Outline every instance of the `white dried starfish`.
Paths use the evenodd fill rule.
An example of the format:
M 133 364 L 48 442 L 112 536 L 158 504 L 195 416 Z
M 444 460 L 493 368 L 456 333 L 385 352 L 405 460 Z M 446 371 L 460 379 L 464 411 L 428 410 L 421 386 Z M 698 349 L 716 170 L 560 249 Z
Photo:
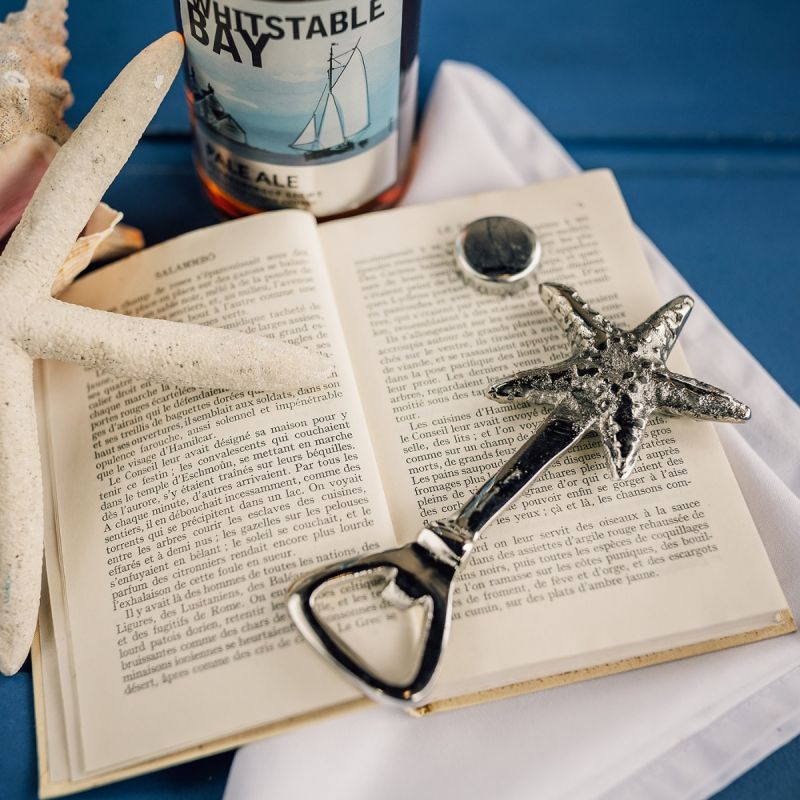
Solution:
M 241 390 L 283 390 L 318 384 L 330 374 L 327 361 L 301 348 L 255 336 L 203 326 L 148 319 L 137 319 L 60 302 L 50 295 L 54 277 L 107 188 L 127 160 L 173 80 L 183 58 L 183 38 L 173 32 L 148 47 L 125 68 L 56 155 L 0 258 L 0 356 L 3 366 L 0 375 L 0 672 L 13 675 L 25 660 L 34 633 L 40 594 L 43 523 L 42 478 L 35 417 L 32 367 L 34 358 L 56 359 L 119 374 L 176 385 Z

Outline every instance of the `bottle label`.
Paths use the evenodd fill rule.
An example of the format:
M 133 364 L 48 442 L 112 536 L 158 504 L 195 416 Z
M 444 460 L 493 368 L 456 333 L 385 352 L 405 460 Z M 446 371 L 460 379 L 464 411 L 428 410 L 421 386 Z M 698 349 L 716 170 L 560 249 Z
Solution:
M 181 21 L 187 48 L 187 82 L 195 118 L 197 159 L 209 178 L 232 197 L 255 207 L 289 206 L 305 208 L 321 217 L 365 205 L 398 180 L 398 129 L 402 0 L 310 0 L 306 2 L 277 2 L 273 0 L 179 0 Z

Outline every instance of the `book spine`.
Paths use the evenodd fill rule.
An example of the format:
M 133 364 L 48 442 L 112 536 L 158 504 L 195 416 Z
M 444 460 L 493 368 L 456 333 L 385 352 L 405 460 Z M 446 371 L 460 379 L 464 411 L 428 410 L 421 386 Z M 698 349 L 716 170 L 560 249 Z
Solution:
M 392 205 L 400 198 L 408 172 L 416 115 L 420 0 L 176 0 L 177 20 L 186 42 L 185 87 L 193 129 L 195 165 L 211 201 L 228 217 L 283 207 L 304 208 L 322 219 Z

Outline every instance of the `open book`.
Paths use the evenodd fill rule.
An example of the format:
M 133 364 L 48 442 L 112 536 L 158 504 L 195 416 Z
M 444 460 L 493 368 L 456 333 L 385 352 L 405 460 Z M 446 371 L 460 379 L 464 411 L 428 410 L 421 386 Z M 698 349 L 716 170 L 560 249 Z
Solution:
M 53 513 L 46 539 L 46 590 L 34 659 L 42 795 L 58 795 L 210 753 L 366 702 L 297 635 L 285 611 L 285 592 L 292 579 L 330 560 L 411 541 L 423 523 L 453 512 L 526 439 L 547 411 L 543 407 L 495 405 L 482 396 L 487 384 L 511 372 L 567 356 L 567 342 L 532 291 L 508 297 L 482 295 L 463 285 L 453 269 L 451 244 L 461 225 L 485 215 L 513 215 L 535 228 L 543 243 L 540 279 L 567 283 L 612 320 L 631 328 L 660 305 L 624 203 L 611 173 L 598 171 L 552 183 L 318 225 L 305 211 L 280 211 L 230 222 L 177 238 L 84 277 L 66 293 L 69 301 L 120 312 L 233 327 L 306 345 L 332 356 L 337 372 L 327 385 L 291 393 L 240 394 L 145 384 L 54 362 L 43 364 L 41 426 Z M 494 699 L 788 633 L 796 627 L 711 423 L 656 417 L 650 424 L 636 470 L 627 482 L 614 483 L 593 436 L 561 458 L 485 534 L 458 583 L 450 641 L 432 700 L 420 713 Z M 356 622 L 346 601 L 337 617 L 343 630 Z M 374 623 L 368 639 L 380 651 L 384 627 Z M 669 366 L 689 372 L 677 347 Z M 377 608 L 358 624 L 381 619 Z

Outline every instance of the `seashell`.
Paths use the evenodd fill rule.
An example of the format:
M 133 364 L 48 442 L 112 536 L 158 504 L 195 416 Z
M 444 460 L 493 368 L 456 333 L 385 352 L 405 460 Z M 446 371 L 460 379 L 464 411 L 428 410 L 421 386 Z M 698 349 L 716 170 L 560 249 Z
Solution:
M 120 258 L 144 247 L 144 241 L 141 231 L 126 225 L 118 225 L 124 214 L 101 202 L 94 211 L 80 237 L 73 246 L 69 254 L 57 272 L 51 290 L 52 296 L 57 296 L 94 260 L 110 260 Z
M 22 133 L 0 146 L 0 215 L 0 241 L 5 240 L 19 221 L 31 197 L 43 175 L 59 148 L 58 144 L 47 135 L 40 133 Z
M 105 208 L 116 216 L 113 224 L 106 229 L 102 230 L 95 228 L 96 243 L 92 248 L 91 261 L 108 261 L 117 260 L 134 252 L 144 248 L 145 242 L 142 232 L 137 228 L 123 224 L 117 224 L 123 214 L 101 203 L 95 213 L 101 216 L 101 208 Z M 93 215 L 83 235 L 88 237 L 97 217 Z M 76 245 L 80 244 L 81 238 Z

